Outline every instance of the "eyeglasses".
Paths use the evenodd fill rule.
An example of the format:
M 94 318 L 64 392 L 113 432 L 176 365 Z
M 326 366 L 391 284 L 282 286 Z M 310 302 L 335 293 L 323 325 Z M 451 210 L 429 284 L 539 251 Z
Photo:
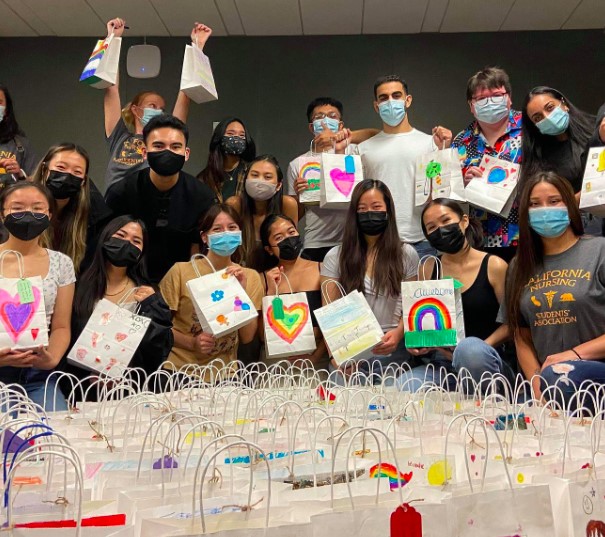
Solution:
M 12 215 L 14 219 L 19 220 L 28 214 L 32 214 L 35 219 L 40 220 L 44 219 L 45 217 L 49 217 L 47 213 L 48 209 L 39 209 L 35 211 L 32 210 L 14 209 L 9 208 L 9 209 L 5 211 L 7 215 L 8 214 Z
M 504 94 L 498 95 L 488 96 L 490 97 L 473 98 L 472 101 L 473 103 L 480 106 L 485 106 L 489 101 L 493 104 L 500 104 L 504 102 L 506 97 L 509 94 L 505 93 Z
M 341 120 L 340 115 L 336 112 L 331 112 L 327 114 L 323 113 L 318 113 L 312 116 L 312 121 L 318 120 L 322 120 L 326 118 L 327 117 L 331 119 Z

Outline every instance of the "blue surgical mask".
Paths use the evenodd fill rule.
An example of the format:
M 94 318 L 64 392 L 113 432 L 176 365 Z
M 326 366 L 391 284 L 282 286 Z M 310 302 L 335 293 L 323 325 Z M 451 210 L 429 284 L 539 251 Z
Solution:
M 379 104 L 378 108 L 380 116 L 383 122 L 392 127 L 396 127 L 404 120 L 406 112 L 405 103 L 403 100 L 393 100 L 391 99 Z
M 477 120 L 487 124 L 493 124 L 497 123 L 509 115 L 508 99 L 505 98 L 502 103 L 494 103 L 488 100 L 486 104 L 481 106 L 475 103 L 474 105 L 475 113 L 475 117 Z
M 148 124 L 151 119 L 159 115 L 163 114 L 163 111 L 161 109 L 149 108 L 144 108 L 142 117 L 140 119 L 142 125 L 144 126 Z
M 547 135 L 556 136 L 562 134 L 567 130 L 569 123 L 569 113 L 559 106 L 552 110 L 550 114 L 536 124 L 536 126 L 542 134 Z
M 545 238 L 555 238 L 561 236 L 570 225 L 570 220 L 567 207 L 538 207 L 529 209 L 529 222 L 530 226 L 536 233 Z
M 0 106 L 0 124 L 3 120 L 4 118 L 5 108 L 6 110 L 5 106 L 1 105 Z
M 323 123 L 325 123 L 329 129 L 331 131 L 335 133 L 338 132 L 340 124 L 340 120 L 327 117 L 326 118 L 313 120 L 313 131 L 315 135 L 321 134 L 324 130 Z
M 223 257 L 228 257 L 232 255 L 242 243 L 242 236 L 241 231 L 229 231 L 210 234 L 207 235 L 208 241 L 208 246 L 211 251 L 217 255 Z

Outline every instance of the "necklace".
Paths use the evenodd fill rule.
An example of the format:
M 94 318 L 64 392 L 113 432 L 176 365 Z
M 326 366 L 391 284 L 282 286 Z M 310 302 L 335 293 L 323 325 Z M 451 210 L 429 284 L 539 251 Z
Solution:
M 111 297 L 119 295 L 119 294 L 124 292 L 128 286 L 130 282 L 130 279 L 127 279 L 126 283 L 123 289 L 115 293 L 111 294 L 107 292 L 106 291 L 105 296 Z

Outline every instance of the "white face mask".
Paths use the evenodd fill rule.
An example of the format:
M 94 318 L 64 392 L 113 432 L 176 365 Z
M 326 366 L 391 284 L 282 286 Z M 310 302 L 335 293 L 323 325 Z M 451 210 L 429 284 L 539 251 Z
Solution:
M 268 200 L 274 196 L 277 190 L 277 186 L 262 179 L 247 179 L 245 182 L 245 189 L 248 195 L 255 200 L 260 201 L 264 201 Z

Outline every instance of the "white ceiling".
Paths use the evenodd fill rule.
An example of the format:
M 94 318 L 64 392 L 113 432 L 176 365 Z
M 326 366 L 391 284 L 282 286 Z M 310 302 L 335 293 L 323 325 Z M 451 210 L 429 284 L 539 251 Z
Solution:
M 0 37 L 28 36 L 103 36 L 107 19 L 118 16 L 127 20 L 129 36 L 187 36 L 196 20 L 213 28 L 215 36 L 319 35 L 394 34 L 429 32 L 472 32 L 528 30 L 589 29 L 605 28 L 605 0 L 0 0 Z

